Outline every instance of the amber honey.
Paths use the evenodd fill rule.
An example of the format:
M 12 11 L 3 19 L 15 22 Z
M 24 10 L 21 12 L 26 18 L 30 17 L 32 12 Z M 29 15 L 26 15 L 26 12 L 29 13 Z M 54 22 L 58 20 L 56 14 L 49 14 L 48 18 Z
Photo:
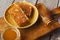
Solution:
M 16 32 L 10 29 L 7 29 L 3 34 L 3 36 L 4 40 L 15 40 L 17 36 Z
M 9 28 L 5 30 L 2 32 L 2 40 L 18 40 L 20 37 L 20 32 L 17 31 L 19 30 L 12 28 L 14 29 L 11 28 Z

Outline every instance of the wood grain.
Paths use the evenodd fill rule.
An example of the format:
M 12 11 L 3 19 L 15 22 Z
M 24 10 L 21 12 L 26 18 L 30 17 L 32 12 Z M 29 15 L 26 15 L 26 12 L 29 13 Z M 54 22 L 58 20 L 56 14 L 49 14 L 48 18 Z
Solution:
M 0 19 L 0 31 L 4 29 L 6 27 L 8 27 L 8 25 L 3 18 L 2 16 Z
M 51 26 L 48 26 L 43 23 L 40 24 L 38 24 L 37 25 L 35 24 L 35 26 L 33 26 L 34 27 L 34 29 L 32 28 L 26 29 L 25 31 L 23 30 L 24 31 L 22 34 L 24 33 L 25 36 L 23 39 L 25 39 L 25 40 L 32 40 L 42 36 L 48 33 L 48 32 L 51 32 L 53 30 L 57 28 L 60 26 L 57 22 L 55 22 Z M 37 27 L 35 28 L 35 27 Z M 24 32 L 25 32 L 25 33 Z
M 22 36 L 22 40 L 35 40 L 36 38 L 40 37 L 50 32 L 53 30 L 57 28 L 59 28 L 60 24 L 57 22 L 53 21 L 52 24 L 48 26 L 44 24 L 43 22 L 42 23 L 40 17 L 39 17 L 38 21 L 36 22 L 36 24 L 29 28 L 26 29 L 20 29 L 21 35 Z M 0 18 L 1 22 L 4 22 L 2 20 L 5 20 L 3 18 Z M 5 23 L 3 24 L 3 26 L 6 26 L 4 25 Z M 2 20 L 1 20 L 2 19 Z

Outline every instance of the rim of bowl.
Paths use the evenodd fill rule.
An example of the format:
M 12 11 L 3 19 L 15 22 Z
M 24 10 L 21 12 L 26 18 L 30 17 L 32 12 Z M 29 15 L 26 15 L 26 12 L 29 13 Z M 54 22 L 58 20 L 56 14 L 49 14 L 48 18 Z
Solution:
M 24 27 L 15 27 L 18 28 L 22 28 L 20 29 L 25 28 L 26 28 L 30 27 L 35 24 L 38 18 L 38 11 L 36 7 L 32 4 L 28 2 L 24 1 L 23 2 L 24 3 L 26 3 L 30 5 L 34 8 L 37 10 L 35 10 L 37 15 L 35 21 L 29 25 Z M 9 8 L 16 3 L 18 2 L 16 2 L 14 2 L 14 3 L 8 6 L 4 13 L 4 20 L 5 20 L 7 24 L 14 27 L 14 25 L 10 24 L 5 17 L 6 12 L 8 8 Z M 21 2 L 19 2 L 19 3 L 23 3 Z

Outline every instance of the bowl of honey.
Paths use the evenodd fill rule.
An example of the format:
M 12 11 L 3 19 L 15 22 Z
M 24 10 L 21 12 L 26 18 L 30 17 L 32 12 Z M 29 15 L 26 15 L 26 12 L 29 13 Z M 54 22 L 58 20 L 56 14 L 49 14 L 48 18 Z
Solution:
M 16 28 L 12 28 L 8 27 L 10 28 L 4 28 L 6 29 L 2 30 L 1 35 L 1 40 L 21 40 L 21 38 L 20 31 Z

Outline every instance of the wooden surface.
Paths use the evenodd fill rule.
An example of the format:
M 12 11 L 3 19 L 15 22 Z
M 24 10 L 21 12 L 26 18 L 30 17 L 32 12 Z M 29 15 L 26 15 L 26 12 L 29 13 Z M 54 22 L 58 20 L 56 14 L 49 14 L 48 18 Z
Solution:
M 55 28 L 55 27 L 52 27 L 50 26 L 50 27 L 47 26 L 44 23 L 40 22 L 40 19 L 39 19 L 39 22 L 37 21 L 36 25 L 34 25 L 31 28 L 28 28 L 28 29 L 20 29 L 21 30 L 21 34 L 22 34 L 22 40 L 35 40 L 36 39 L 36 40 L 60 40 L 59 37 L 60 37 L 60 29 L 58 29 L 42 37 L 40 37 L 41 35 L 46 34 L 47 32 L 49 32 L 54 29 L 53 28 Z M 38 0 L 38 4 L 39 2 L 43 2 L 46 6 L 49 9 L 52 10 L 52 9 L 57 7 L 58 0 L 53 0 L 52 1 L 50 0 L 48 1 L 48 0 Z M 2 17 L 3 13 L 5 11 L 6 8 L 9 4 L 8 3 L 10 3 L 11 5 L 12 1 L 11 2 L 10 1 L 8 3 L 7 2 L 5 6 L 4 6 L 1 8 L 1 5 L 2 3 L 0 2 L 1 4 L 0 4 L 0 14 Z M 36 0 L 32 1 L 32 2 L 30 0 L 28 2 L 31 2 L 32 4 L 35 4 Z M 2 20 L 3 20 L 3 18 L 1 18 L 2 19 L 1 22 L 3 23 Z M 20 0 L 16 0 L 16 1 L 20 1 Z M 3 11 L 1 11 L 1 9 L 3 9 Z M 37 23 L 38 23 L 38 26 L 37 26 Z M 4 2 L 6 2 L 5 0 Z M 42 28 L 44 28 L 43 30 Z M 6 26 L 5 24 L 4 25 Z M 6 5 L 8 5 L 6 6 Z M 47 29 L 45 30 L 45 29 Z M 37 31 L 37 30 L 39 30 Z M 30 32 L 30 31 L 32 31 Z M 37 34 L 39 34 L 37 35 Z M 26 35 L 28 35 L 26 36 Z M 31 36 L 31 35 L 33 35 Z M 26 38 L 28 38 L 26 39 Z M 32 39 L 32 38 L 34 38 Z M 42 23 L 42 24 L 41 23 Z M 48 30 L 48 31 L 47 31 Z M 38 38 L 38 39 L 37 39 Z
M 35 24 L 29 28 L 25 29 L 20 29 L 21 34 L 22 38 L 22 40 L 33 40 L 37 39 L 37 38 L 42 36 L 48 33 L 57 28 L 59 28 L 60 24 L 57 23 L 59 22 L 52 21 L 53 23 L 52 24 L 54 25 L 48 25 L 50 26 L 45 25 L 42 21 L 41 23 L 41 20 L 39 16 L 37 23 L 36 21 L 36 24 Z M 3 31 L 4 28 L 2 27 L 9 27 L 8 24 L 6 24 L 3 18 L 0 18 L 0 25 L 2 26 L 0 26 Z

